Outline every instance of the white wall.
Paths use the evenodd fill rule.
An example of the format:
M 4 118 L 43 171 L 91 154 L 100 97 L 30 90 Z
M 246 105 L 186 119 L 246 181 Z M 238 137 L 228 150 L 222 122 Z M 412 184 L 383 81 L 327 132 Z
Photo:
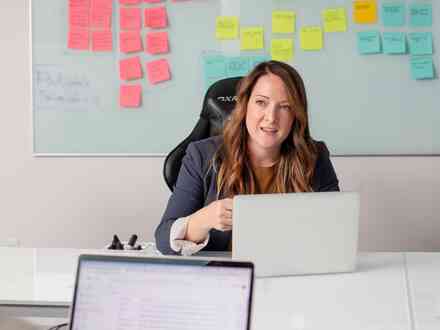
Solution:
M 106 244 L 116 232 L 123 238 L 128 238 L 131 233 L 139 233 L 144 240 L 151 240 L 153 231 L 164 209 L 169 193 L 162 178 L 162 158 L 32 158 L 32 151 L 28 30 L 26 0 L 0 2 L 0 93 L 1 97 L 0 142 L 0 244 L 11 238 L 17 238 L 21 246 L 32 247 L 100 247 Z M 384 250 L 433 250 L 440 251 L 440 157 L 340 157 L 333 159 L 343 189 L 360 191 L 362 199 L 360 249 L 373 251 Z

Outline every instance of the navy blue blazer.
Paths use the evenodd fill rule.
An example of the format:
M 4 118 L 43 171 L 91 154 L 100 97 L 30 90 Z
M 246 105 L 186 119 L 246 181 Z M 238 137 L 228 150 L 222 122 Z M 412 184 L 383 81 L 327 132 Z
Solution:
M 170 228 L 177 219 L 188 216 L 214 201 L 217 197 L 216 176 L 211 165 L 211 161 L 221 142 L 221 137 L 216 136 L 190 143 L 187 148 L 186 153 L 182 160 L 182 164 L 174 190 L 169 200 L 164 214 L 159 225 L 155 231 L 156 246 L 161 253 L 166 254 L 177 254 L 170 246 Z M 323 142 L 318 142 L 319 153 L 315 168 L 312 186 L 313 190 L 317 192 L 326 191 L 339 191 L 338 180 L 329 157 L 329 152 L 326 146 Z M 213 228 L 210 232 L 210 240 L 203 250 L 220 251 L 226 251 L 232 238 L 231 231 L 222 232 Z

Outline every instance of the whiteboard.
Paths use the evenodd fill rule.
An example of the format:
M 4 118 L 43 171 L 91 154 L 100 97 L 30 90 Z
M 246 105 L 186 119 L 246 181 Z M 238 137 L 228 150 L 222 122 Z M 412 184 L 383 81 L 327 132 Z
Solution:
M 113 1 L 113 53 L 99 53 L 72 51 L 67 48 L 67 0 L 45 0 L 45 6 L 38 5 L 38 0 L 31 3 L 33 151 L 35 155 L 142 155 L 153 156 L 166 154 L 189 134 L 198 119 L 205 90 L 203 59 L 206 54 L 217 53 L 226 56 L 268 55 L 272 38 L 294 38 L 294 57 L 289 63 L 296 67 L 304 78 L 308 95 L 311 131 L 314 138 L 326 142 L 333 155 L 425 155 L 440 154 L 440 85 L 437 72 L 434 80 L 412 80 L 410 76 L 410 55 L 359 55 L 356 46 L 356 32 L 366 30 L 410 32 L 417 31 L 432 32 L 434 48 L 433 60 L 436 69 L 440 63 L 436 47 L 440 41 L 440 2 L 425 0 L 400 0 L 404 3 L 432 3 L 433 25 L 428 28 L 413 28 L 407 24 L 400 28 L 384 27 L 380 15 L 380 5 L 389 1 L 378 1 L 379 22 L 372 25 L 359 25 L 352 23 L 352 0 L 259 0 L 257 7 L 254 0 L 193 0 L 178 2 L 167 0 L 161 3 L 167 7 L 169 23 L 170 53 L 164 56 L 170 63 L 172 77 L 170 81 L 153 86 L 142 79 L 143 103 L 141 109 L 121 109 L 118 102 L 120 81 L 118 67 L 119 60 L 125 56 L 118 51 L 118 1 Z M 299 44 L 299 30 L 302 25 L 321 25 L 321 9 L 344 6 L 348 17 L 348 31 L 343 33 L 324 33 L 324 49 L 315 52 L 301 50 Z M 255 52 L 241 51 L 239 40 L 223 41 L 215 40 L 215 18 L 220 15 L 239 15 L 240 27 L 264 26 L 264 49 Z M 296 12 L 296 32 L 289 35 L 271 34 L 271 10 L 292 10 Z M 141 56 L 143 63 L 154 57 L 143 52 Z M 150 4 L 142 4 L 141 8 L 147 8 Z

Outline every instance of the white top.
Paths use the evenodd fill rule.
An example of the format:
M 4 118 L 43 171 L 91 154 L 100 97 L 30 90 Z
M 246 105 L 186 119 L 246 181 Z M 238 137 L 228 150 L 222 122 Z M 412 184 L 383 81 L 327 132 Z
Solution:
M 185 218 L 180 218 L 175 221 L 171 227 L 170 232 L 170 247 L 176 252 L 181 252 L 183 256 L 189 256 L 194 254 L 200 251 L 206 246 L 209 241 L 210 236 L 209 234 L 203 242 L 197 244 L 197 243 L 187 240 L 183 240 L 186 234 L 189 217 L 183 217 Z

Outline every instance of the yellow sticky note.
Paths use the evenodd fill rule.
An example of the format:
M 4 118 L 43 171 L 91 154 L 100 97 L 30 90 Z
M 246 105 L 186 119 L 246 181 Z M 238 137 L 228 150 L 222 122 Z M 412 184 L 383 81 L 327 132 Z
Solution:
M 262 27 L 249 27 L 247 28 L 242 28 L 241 31 L 241 50 L 251 50 L 262 49 L 264 48 L 263 29 Z
M 321 27 L 317 26 L 309 26 L 307 27 L 302 27 L 300 31 L 300 44 L 302 49 L 305 50 L 321 50 L 323 47 L 323 33 Z
M 360 24 L 373 24 L 377 22 L 377 5 L 376 0 L 357 0 L 353 2 L 353 22 Z
M 295 12 L 291 11 L 273 11 L 272 14 L 272 33 L 294 33 L 295 31 L 295 19 L 296 17 Z
M 324 32 L 345 32 L 347 29 L 347 25 L 346 12 L 345 8 L 334 8 L 330 9 L 322 10 L 322 17 L 324 25 Z
M 293 40 L 291 39 L 272 39 L 271 42 L 271 58 L 274 60 L 288 62 L 293 56 Z
M 239 26 L 239 20 L 237 16 L 218 16 L 216 19 L 216 38 L 219 39 L 236 39 L 238 38 Z

